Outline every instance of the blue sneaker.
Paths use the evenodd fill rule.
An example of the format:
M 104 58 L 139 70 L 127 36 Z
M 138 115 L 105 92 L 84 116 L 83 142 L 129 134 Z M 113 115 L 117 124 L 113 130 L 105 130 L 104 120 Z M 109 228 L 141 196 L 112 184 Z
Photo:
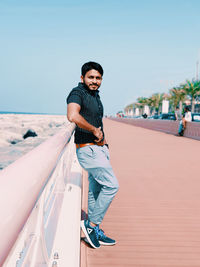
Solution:
M 115 240 L 110 238 L 105 235 L 103 230 L 98 228 L 100 227 L 98 226 L 97 225 L 98 235 L 98 240 L 100 244 L 101 245 L 105 245 L 109 246 L 117 244 L 116 243 L 116 241 Z
M 81 227 L 88 241 L 93 248 L 99 248 L 100 246 L 100 244 L 98 240 L 98 232 L 96 228 L 98 227 L 92 227 L 89 222 L 88 220 L 82 220 L 81 223 Z

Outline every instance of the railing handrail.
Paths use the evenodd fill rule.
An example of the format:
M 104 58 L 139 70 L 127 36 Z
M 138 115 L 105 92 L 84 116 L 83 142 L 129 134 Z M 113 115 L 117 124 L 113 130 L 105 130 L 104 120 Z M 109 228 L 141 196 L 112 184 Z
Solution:
M 1 197 L 0 206 L 0 234 L 1 238 L 0 247 L 0 265 L 1 267 L 10 251 L 18 236 L 32 210 L 37 200 L 40 193 L 46 184 L 51 173 L 56 165 L 58 159 L 65 146 L 69 141 L 76 125 L 71 123 L 66 128 L 61 130 L 55 135 L 28 153 L 23 156 L 0 172 L 0 199 Z

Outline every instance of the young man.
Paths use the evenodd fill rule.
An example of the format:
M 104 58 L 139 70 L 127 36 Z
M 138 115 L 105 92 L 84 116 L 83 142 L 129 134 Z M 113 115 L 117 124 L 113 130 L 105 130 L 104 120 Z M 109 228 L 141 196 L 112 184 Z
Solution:
M 182 120 L 182 116 L 181 111 L 177 105 L 175 111 L 175 116 L 177 121 L 181 121 Z
M 82 66 L 81 73 L 81 82 L 72 90 L 67 98 L 67 116 L 68 120 L 76 124 L 75 134 L 76 152 L 80 164 L 88 173 L 89 184 L 88 201 L 88 220 L 81 221 L 81 227 L 88 241 L 93 248 L 97 248 L 101 245 L 114 245 L 116 241 L 106 236 L 99 226 L 103 219 L 108 208 L 117 192 L 119 187 L 118 182 L 113 172 L 109 159 L 109 152 L 103 129 L 103 106 L 100 99 L 98 88 L 101 86 L 103 74 L 103 70 L 100 64 L 93 62 L 87 62 Z
M 184 114 L 182 120 L 180 121 L 178 133 L 179 136 L 183 136 L 184 135 L 184 131 L 186 127 L 186 123 L 192 120 L 192 118 L 190 110 L 188 106 L 187 105 L 184 109 Z

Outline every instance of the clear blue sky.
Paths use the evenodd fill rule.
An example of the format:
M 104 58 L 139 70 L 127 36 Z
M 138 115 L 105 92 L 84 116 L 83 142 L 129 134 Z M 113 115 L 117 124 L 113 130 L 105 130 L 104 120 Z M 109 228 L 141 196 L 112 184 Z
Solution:
M 166 1 L 146 0 L 135 1 L 131 0 L 71 1 L 65 0 L 0 0 L 0 88 L 1 92 L 0 103 L 0 110 L 66 114 L 66 97 L 72 88 L 76 86 L 80 79 L 80 69 L 82 64 L 90 60 L 99 62 L 103 67 L 105 71 L 104 79 L 100 91 L 106 114 L 114 114 L 141 96 L 148 97 L 155 92 L 167 92 L 171 88 L 195 76 L 196 61 L 200 59 L 200 0 L 170 0 Z

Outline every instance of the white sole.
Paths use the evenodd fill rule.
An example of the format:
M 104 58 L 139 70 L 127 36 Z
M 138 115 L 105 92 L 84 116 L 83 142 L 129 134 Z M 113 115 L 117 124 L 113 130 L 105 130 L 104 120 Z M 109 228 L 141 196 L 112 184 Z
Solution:
M 116 244 L 116 242 L 111 244 L 102 242 L 103 241 L 99 241 L 100 245 L 108 246 L 112 246 Z
M 103 241 L 99 241 L 100 245 L 109 246 L 117 245 L 116 244 L 117 242 L 111 244 L 102 242 Z M 86 243 L 90 244 L 87 238 L 85 236 L 84 240 Z
M 92 242 L 90 239 L 84 224 L 84 220 L 82 220 L 80 225 L 81 225 L 82 230 L 84 233 L 87 239 L 87 240 L 92 247 L 96 249 L 100 247 L 96 247 Z

